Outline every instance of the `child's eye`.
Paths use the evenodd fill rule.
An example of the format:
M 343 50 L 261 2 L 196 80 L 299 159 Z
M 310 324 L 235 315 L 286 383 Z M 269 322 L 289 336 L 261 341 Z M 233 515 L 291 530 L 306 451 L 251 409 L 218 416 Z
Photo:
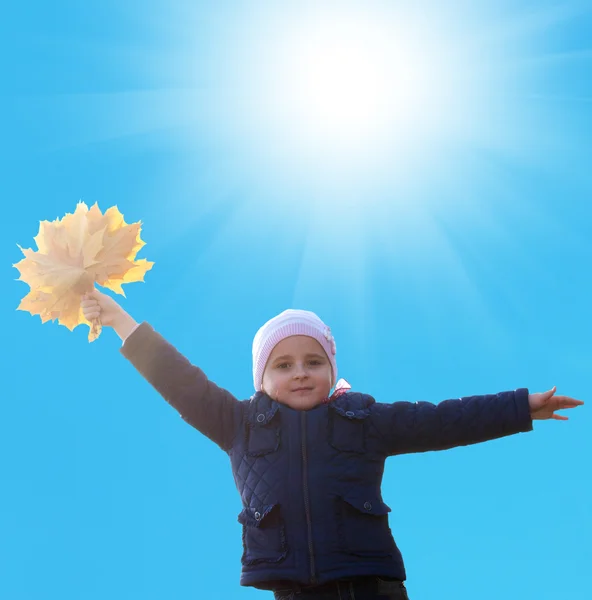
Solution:
M 314 360 L 310 361 L 310 364 L 314 366 L 318 366 L 322 364 L 323 363 L 319 360 Z
M 284 369 L 282 368 L 287 368 L 289 365 L 289 363 L 282 363 L 277 365 L 277 368 Z

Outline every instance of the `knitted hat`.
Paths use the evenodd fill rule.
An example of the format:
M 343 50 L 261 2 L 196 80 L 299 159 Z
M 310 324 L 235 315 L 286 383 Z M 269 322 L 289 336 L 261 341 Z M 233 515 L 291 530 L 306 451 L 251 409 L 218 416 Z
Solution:
M 335 356 L 336 352 L 336 345 L 331 331 L 315 313 L 309 311 L 288 309 L 271 319 L 260 328 L 256 334 L 253 343 L 253 375 L 255 390 L 261 392 L 262 386 L 263 372 L 274 347 L 281 341 L 289 336 L 302 335 L 314 338 L 323 348 L 331 364 L 334 384 L 337 377 L 337 369 Z

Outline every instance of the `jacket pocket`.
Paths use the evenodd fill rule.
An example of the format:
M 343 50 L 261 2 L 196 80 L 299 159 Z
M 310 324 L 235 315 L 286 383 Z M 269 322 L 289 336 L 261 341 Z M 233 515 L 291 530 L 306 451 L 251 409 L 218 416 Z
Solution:
M 241 559 L 242 565 L 253 565 L 264 562 L 271 563 L 277 563 L 284 559 L 287 553 L 284 524 L 281 517 L 279 505 L 265 505 L 258 507 L 249 507 L 242 510 L 238 517 L 238 521 L 243 525 L 243 554 Z
M 347 452 L 362 453 L 366 452 L 367 424 L 367 420 L 369 413 L 366 409 L 346 410 L 344 408 L 330 405 L 330 410 L 328 422 L 328 441 L 331 446 L 338 450 Z
M 351 554 L 362 556 L 380 556 L 391 555 L 395 550 L 395 545 L 388 522 L 388 513 L 392 511 L 374 492 L 365 494 L 348 495 L 338 498 L 339 505 L 338 516 L 340 544 L 343 550 Z
M 277 406 L 275 403 L 272 408 L 265 412 L 254 412 L 250 419 L 245 423 L 245 446 L 247 454 L 254 457 L 263 456 L 275 452 L 279 449 L 280 441 L 280 429 L 277 412 Z

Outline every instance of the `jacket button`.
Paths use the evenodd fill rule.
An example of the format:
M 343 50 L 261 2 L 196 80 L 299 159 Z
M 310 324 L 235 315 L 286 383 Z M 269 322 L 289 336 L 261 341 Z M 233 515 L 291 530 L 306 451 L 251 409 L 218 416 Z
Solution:
M 346 411 L 346 416 L 351 417 L 353 417 L 355 413 L 352 411 Z
M 264 414 L 261 414 L 257 415 L 257 421 L 260 423 L 264 421 L 265 420 L 265 416 Z
M 254 515 L 254 516 L 256 520 L 260 520 L 261 518 L 261 514 L 259 512 L 255 512 Z
M 372 504 L 368 501 L 364 503 L 364 508 L 369 511 L 372 507 Z

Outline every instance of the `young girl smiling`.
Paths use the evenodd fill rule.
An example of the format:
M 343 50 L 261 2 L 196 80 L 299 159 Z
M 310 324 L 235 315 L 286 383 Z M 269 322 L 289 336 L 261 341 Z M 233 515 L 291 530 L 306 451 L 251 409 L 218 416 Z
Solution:
M 405 567 L 388 524 L 389 507 L 382 500 L 381 485 L 386 457 L 400 454 L 445 449 L 482 442 L 533 429 L 532 419 L 567 419 L 554 411 L 584 404 L 570 397 L 555 395 L 555 389 L 530 395 L 527 389 L 449 400 L 436 404 L 425 402 L 379 403 L 366 394 L 352 392 L 344 380 L 337 382 L 336 346 L 331 331 L 315 313 L 288 309 L 262 326 L 253 340 L 253 381 L 256 394 L 243 402 L 212 382 L 147 323 L 139 324 L 110 297 L 96 290 L 82 298 L 81 306 L 86 319 L 100 318 L 103 325 L 113 327 L 124 343 L 120 351 L 188 423 L 208 437 L 228 454 L 243 507 L 238 519 L 243 528 L 242 585 L 273 591 L 276 600 L 407 600 Z

